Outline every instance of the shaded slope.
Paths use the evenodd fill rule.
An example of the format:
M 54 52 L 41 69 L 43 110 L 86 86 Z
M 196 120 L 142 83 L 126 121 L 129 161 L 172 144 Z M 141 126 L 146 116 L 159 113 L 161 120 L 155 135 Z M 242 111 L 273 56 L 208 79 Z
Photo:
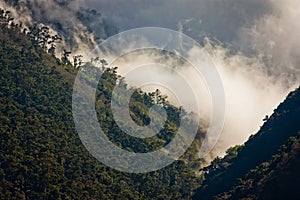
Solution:
M 239 180 L 237 185 L 229 191 L 228 191 L 217 196 L 217 199 L 244 199 L 248 198 L 255 199 L 298 199 L 300 195 L 299 184 L 300 186 L 300 174 L 299 170 L 300 166 L 300 136 L 291 137 L 287 143 L 283 145 L 277 153 L 273 155 L 271 160 L 264 162 L 255 168 L 249 171 L 245 178 Z
M 240 148 L 236 157 L 226 157 L 220 160 L 219 159 L 215 160 L 211 166 L 205 169 L 209 172 L 205 176 L 206 179 L 198 190 L 194 198 L 197 199 L 210 199 L 219 194 L 230 190 L 235 185 L 238 183 L 237 178 L 243 178 L 251 169 L 255 169 L 260 164 L 269 160 L 277 153 L 281 146 L 287 142 L 291 136 L 298 136 L 300 129 L 300 125 L 299 121 L 300 117 L 300 90 L 298 89 L 295 91 L 290 93 L 284 102 L 279 105 L 272 115 L 261 128 L 257 134 L 249 138 L 244 147 Z

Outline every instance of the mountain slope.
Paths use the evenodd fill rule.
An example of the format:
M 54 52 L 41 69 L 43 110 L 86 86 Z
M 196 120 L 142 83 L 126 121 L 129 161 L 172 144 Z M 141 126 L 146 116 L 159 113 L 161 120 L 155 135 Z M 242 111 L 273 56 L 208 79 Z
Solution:
M 127 174 L 109 168 L 102 164 L 92 157 L 82 144 L 75 130 L 72 113 L 72 86 L 78 69 L 48 54 L 32 40 L 25 33 L 20 33 L 19 26 L 12 26 L 1 20 L 0 29 L 0 135 L 0 199 L 186 199 L 191 197 L 199 182 L 193 170 L 193 166 L 197 167 L 198 162 L 195 158 L 195 148 L 192 147 L 182 159 L 159 171 L 142 174 Z M 105 115 L 106 109 L 110 106 L 110 102 L 107 98 L 111 95 L 113 83 L 119 78 L 113 69 L 107 69 L 102 81 L 105 89 L 99 90 L 98 97 L 99 119 L 107 128 L 114 127 L 113 121 L 109 115 Z M 146 100 L 151 104 L 155 103 L 149 94 L 142 94 L 136 93 L 132 99 L 133 117 L 141 123 L 148 118 L 143 114 L 147 112 L 147 106 L 141 105 L 140 100 Z M 176 120 L 170 118 L 170 128 L 162 131 L 161 138 L 155 138 L 150 141 L 146 141 L 138 146 L 134 144 L 127 148 L 131 150 L 143 150 L 152 142 L 156 143 L 157 147 L 167 142 L 176 130 Z M 125 134 L 114 128 L 110 133 L 112 141 L 122 146 L 125 138 L 121 138 Z M 176 119 L 177 108 L 171 106 L 170 114 Z
M 217 196 L 217 199 L 244 199 L 248 198 L 255 199 L 298 199 L 300 195 L 299 187 L 300 183 L 300 175 L 299 171 L 300 165 L 300 136 L 291 137 L 287 143 L 283 145 L 280 149 L 276 154 L 272 156 L 272 159 L 262 163 L 254 169 L 250 170 L 244 178 L 239 180 L 237 185 L 232 189 Z
M 284 102 L 279 105 L 277 109 L 275 109 L 273 114 L 268 119 L 257 134 L 249 138 L 245 145 L 239 148 L 234 156 L 229 154 L 222 159 L 217 159 L 211 163 L 213 164 L 204 170 L 208 172 L 205 176 L 206 179 L 198 190 L 194 198 L 197 199 L 211 199 L 219 194 L 230 190 L 239 183 L 237 179 L 242 179 L 251 172 L 257 175 L 254 170 L 257 168 L 262 168 L 259 166 L 269 166 L 268 162 L 272 162 L 273 157 L 279 156 L 284 152 L 279 152 L 284 146 L 289 146 L 289 140 L 298 139 L 300 129 L 300 125 L 299 121 L 300 117 L 300 88 L 290 93 Z M 296 148 L 288 152 L 288 156 L 296 159 L 290 162 L 293 167 L 293 163 L 298 163 L 297 159 L 298 149 Z M 274 168 L 278 174 L 283 173 L 285 169 L 281 169 L 279 166 Z M 267 181 L 270 186 L 274 186 L 271 181 Z M 248 194 L 251 194 L 251 190 L 248 190 Z M 228 195 L 233 198 L 234 198 L 234 195 Z M 224 193 L 223 198 L 227 197 Z M 300 176 L 298 172 L 296 176 Z

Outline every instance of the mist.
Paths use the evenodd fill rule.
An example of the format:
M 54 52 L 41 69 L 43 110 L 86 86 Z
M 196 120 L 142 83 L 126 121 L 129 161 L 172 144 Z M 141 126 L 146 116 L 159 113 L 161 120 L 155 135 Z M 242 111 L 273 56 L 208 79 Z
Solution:
M 222 80 L 226 99 L 226 108 L 225 121 L 221 135 L 215 147 L 206 159 L 210 160 L 217 156 L 223 156 L 226 150 L 230 147 L 235 145 L 244 143 L 250 135 L 255 134 L 261 126 L 266 115 L 270 116 L 279 103 L 283 101 L 289 92 L 293 87 L 288 88 L 283 78 L 268 75 L 265 71 L 266 65 L 258 59 L 254 57 L 250 58 L 244 55 L 231 53 L 230 50 L 221 45 L 207 39 L 202 49 L 208 53 L 216 66 Z M 191 86 L 195 89 L 196 97 L 199 101 L 199 108 L 198 113 L 206 125 L 212 116 L 212 103 L 209 89 L 204 79 L 196 75 L 193 67 L 186 63 L 179 64 L 168 59 L 153 50 L 139 51 L 120 57 L 111 64 L 111 66 L 119 66 L 118 73 L 125 77 L 126 82 L 132 87 L 140 87 L 146 92 L 151 92 L 158 88 L 168 96 L 168 100 L 173 104 L 177 106 L 182 106 L 189 112 L 197 112 L 189 109 L 189 100 L 194 97 L 187 96 L 183 99 L 178 99 L 186 94 L 187 89 L 179 82 L 177 82 L 177 74 L 174 72 L 179 72 Z M 142 82 L 149 79 L 151 75 L 154 84 L 145 87 L 141 87 Z M 189 60 L 198 55 L 197 51 L 191 50 L 188 53 Z M 137 69 L 151 64 L 151 71 L 146 71 L 142 72 Z M 136 69 L 136 75 L 127 79 L 127 74 Z M 168 85 L 154 83 L 162 83 L 167 81 Z M 209 125 L 214 127 L 214 124 Z
M 255 134 L 263 123 L 263 120 L 267 114 L 269 117 L 278 104 L 284 100 L 289 91 L 295 89 L 292 87 L 288 87 L 285 83 L 284 79 L 279 79 L 278 77 L 268 75 L 264 70 L 266 66 L 256 58 L 250 58 L 240 54 L 230 54 L 228 49 L 221 46 L 216 46 L 212 47 L 211 44 L 207 44 L 205 48 L 210 54 L 216 64 L 222 79 L 226 97 L 226 112 L 225 121 L 222 134 L 211 155 L 212 157 L 224 155 L 226 149 L 237 144 L 241 144 L 245 142 L 251 134 Z
M 270 115 L 279 103 L 283 101 L 288 93 L 300 84 L 300 2 L 296 0 L 211 0 L 205 0 L 201 1 L 195 0 L 182 1 L 178 0 L 171 1 L 165 0 L 141 1 L 91 0 L 83 1 L 79 0 L 69 1 L 51 1 L 26 0 L 25 5 L 32 5 L 21 12 L 20 8 L 15 10 L 15 15 L 27 23 L 34 21 L 48 25 L 55 31 L 63 35 L 68 46 L 77 54 L 88 55 L 90 50 L 99 42 L 117 32 L 139 27 L 150 26 L 157 26 L 181 31 L 199 42 L 208 53 L 217 67 L 223 82 L 226 98 L 226 112 L 224 128 L 218 142 L 210 156 L 222 156 L 228 147 L 245 142 L 251 134 L 255 134 L 263 123 L 263 119 L 266 115 Z M 151 54 L 121 58 L 114 65 L 118 65 L 120 74 L 126 75 L 125 71 L 132 66 L 153 61 L 156 55 Z M 200 112 L 204 114 L 204 118 L 208 118 L 211 106 L 203 83 L 195 81 L 194 85 L 203 101 Z M 99 11 L 102 15 L 92 17 L 86 21 L 78 20 L 78 11 L 82 8 L 92 8 Z M 157 69 L 157 73 L 163 78 L 171 78 L 171 76 Z M 170 91 L 165 90 L 172 102 L 178 103 Z M 187 67 L 185 71 L 187 77 L 194 77 Z M 113 31 L 109 31 L 105 24 L 116 27 Z M 58 29 L 57 24 L 59 20 L 62 29 Z M 142 75 L 138 78 L 143 79 Z
M 300 50 L 299 39 L 300 2 L 295 0 L 283 1 L 274 1 L 270 0 L 260 1 L 186 1 L 135 1 L 131 3 L 124 1 L 91 1 L 85 3 L 98 8 L 122 30 L 146 26 L 161 26 L 181 31 L 197 40 L 209 54 L 217 66 L 223 82 L 226 96 L 226 118 L 222 134 L 211 155 L 212 157 L 224 155 L 225 150 L 231 146 L 245 142 L 249 136 L 256 133 L 262 124 L 266 115 L 271 115 L 273 111 L 285 98 L 288 93 L 299 85 L 300 76 L 299 69 L 299 54 Z M 129 58 L 125 63 L 117 63 L 120 68 L 130 66 Z M 199 93 L 204 94 L 200 91 L 204 88 L 199 85 Z M 147 58 L 143 58 L 141 62 L 147 62 Z M 162 76 L 163 72 L 156 72 Z M 139 58 L 133 57 L 137 61 Z
M 160 0 L 162 1 L 154 0 L 150 1 L 144 0 L 140 0 L 128 1 L 124 0 L 118 1 L 114 0 L 110 1 L 104 0 L 89 0 L 85 2 L 87 6 L 99 9 L 103 14 L 117 25 L 121 30 L 125 30 L 140 27 L 151 26 L 168 28 L 177 30 L 180 22 L 183 26 L 184 33 L 195 39 L 199 42 L 206 36 L 213 37 L 224 42 L 229 42 L 235 39 L 238 33 L 237 30 L 245 24 L 251 24 L 258 16 L 262 16 L 269 8 L 267 1 L 255 0 L 246 1 L 246 0 L 190 0 L 185 1 L 177 0 Z
M 116 28 L 113 24 L 108 24 L 105 20 L 102 14 L 91 8 L 87 8 L 85 5 L 85 1 L 81 0 L 53 0 L 49 1 L 39 0 L 23 0 L 15 1 L 5 0 L 0 2 L 0 6 L 7 10 L 11 11 L 12 17 L 14 17 L 17 23 L 21 23 L 25 29 L 34 25 L 45 25 L 49 27 L 51 32 L 59 35 L 63 40 L 62 44 L 58 44 L 56 53 L 59 58 L 64 48 L 72 52 L 71 57 L 75 55 L 87 55 L 89 51 L 95 47 L 100 42 L 106 38 L 118 32 Z

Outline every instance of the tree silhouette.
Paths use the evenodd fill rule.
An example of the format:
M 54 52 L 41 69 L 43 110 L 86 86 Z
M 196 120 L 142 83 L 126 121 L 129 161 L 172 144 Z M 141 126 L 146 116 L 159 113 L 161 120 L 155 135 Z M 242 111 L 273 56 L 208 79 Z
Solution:
M 75 55 L 77 56 L 73 56 L 73 64 L 74 68 L 78 68 L 78 67 L 82 66 L 82 57 L 84 56 L 80 55 Z
M 65 65 L 70 64 L 71 64 L 68 58 L 69 58 L 69 57 L 71 53 L 71 52 L 64 49 L 63 52 L 61 59 L 61 60 Z

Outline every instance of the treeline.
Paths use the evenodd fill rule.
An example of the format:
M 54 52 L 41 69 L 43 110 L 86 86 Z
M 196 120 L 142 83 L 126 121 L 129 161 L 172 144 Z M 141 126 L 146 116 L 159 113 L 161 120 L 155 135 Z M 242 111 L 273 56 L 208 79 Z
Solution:
M 11 26 L 11 20 L 0 27 L 0 132 L 0 199 L 155 199 L 190 199 L 200 182 L 194 171 L 201 164 L 196 154 L 197 150 L 194 142 L 186 154 L 171 165 L 158 171 L 142 174 L 129 174 L 120 172 L 107 167 L 92 157 L 82 144 L 75 130 L 72 113 L 72 102 L 73 82 L 79 69 L 69 64 L 64 64 L 61 59 L 56 58 L 42 47 L 46 40 L 38 40 L 35 36 L 48 38 L 47 43 L 53 38 L 47 36 L 47 29 L 37 29 L 44 32 L 44 36 L 32 32 L 32 38 L 27 34 L 34 29 L 29 29 L 25 33 L 15 26 Z M 127 135 L 118 129 L 112 117 L 110 108 L 110 99 L 114 85 L 119 82 L 126 84 L 121 77 L 117 75 L 116 68 L 106 68 L 98 86 L 96 107 L 99 122 L 113 143 L 132 151 L 147 151 L 159 148 L 168 142 L 176 132 L 178 125 L 178 117 L 179 109 L 173 106 L 168 105 L 168 123 L 159 135 L 148 140 L 141 141 Z M 157 91 L 147 94 L 137 90 L 132 97 L 130 107 L 132 118 L 141 124 L 146 124 L 149 119 L 147 112 L 150 106 L 158 102 L 162 107 L 168 104 L 165 98 Z M 100 62 L 105 66 L 105 61 L 101 59 L 96 59 Z M 7 19 L 8 14 L 4 14 Z
M 34 25 L 28 27 L 24 27 L 22 23 L 16 23 L 14 18 L 11 16 L 11 12 L 7 10 L 0 8 L 0 23 L 2 27 L 6 27 L 10 29 L 14 29 L 21 32 L 26 36 L 29 38 L 32 43 L 33 47 L 39 47 L 43 50 L 55 58 L 57 54 L 61 54 L 60 61 L 65 65 L 72 65 L 76 68 L 82 66 L 83 62 L 82 60 L 83 56 L 81 55 L 77 55 L 73 56 L 73 59 L 71 63 L 70 58 L 70 56 L 72 52 L 65 49 L 62 50 L 62 52 L 56 52 L 57 45 L 62 43 L 63 41 L 62 37 L 56 34 L 52 34 L 50 28 L 47 26 L 40 24 L 41 25 L 36 24 L 32 24 Z

